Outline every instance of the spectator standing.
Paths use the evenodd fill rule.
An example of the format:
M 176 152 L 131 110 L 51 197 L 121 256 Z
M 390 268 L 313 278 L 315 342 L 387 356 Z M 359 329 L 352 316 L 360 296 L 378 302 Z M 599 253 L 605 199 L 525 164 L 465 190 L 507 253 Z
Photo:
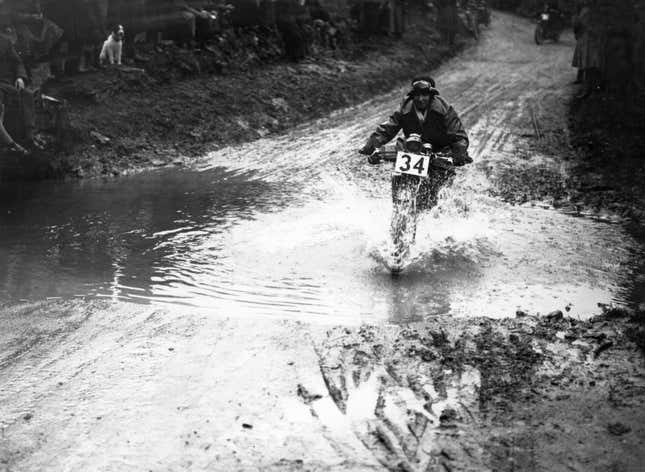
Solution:
M 276 13 L 277 23 L 276 25 L 284 44 L 286 54 L 289 59 L 293 61 L 297 61 L 303 59 L 306 54 L 306 37 L 299 24 L 298 19 L 301 13 L 299 4 L 293 0 L 278 0 L 276 3 Z
M 151 30 L 157 35 L 157 39 L 171 39 L 179 43 L 187 44 L 195 38 L 196 30 L 196 16 L 186 8 L 186 2 L 182 0 L 147 0 L 147 11 L 151 21 Z
M 592 17 L 591 0 L 584 0 L 582 8 L 577 18 L 576 26 L 575 27 L 578 33 L 577 47 L 574 56 L 574 66 L 582 70 L 585 88 L 583 94 L 578 98 L 584 98 L 600 87 L 601 79 L 601 69 L 602 65 L 601 56 L 601 52 L 600 35 L 596 27 L 596 23 Z
M 441 34 L 443 43 L 454 49 L 456 36 L 458 29 L 459 20 L 458 18 L 456 0 L 437 0 L 436 4 L 438 9 L 437 23 L 438 29 Z
M 209 39 L 221 31 L 221 23 L 223 12 L 218 11 L 218 4 L 211 0 L 192 0 L 184 2 L 184 10 L 189 12 L 195 15 L 195 37 L 197 41 L 203 44 Z
M 405 4 L 404 0 L 388 0 L 390 8 L 390 33 L 396 37 L 400 37 L 403 35 L 405 28 Z
M 580 4 L 577 12 L 573 19 L 573 30 L 576 43 L 572 62 L 572 66 L 578 69 L 575 84 L 579 84 L 583 83 L 584 77 L 584 70 L 582 67 L 582 46 L 581 42 L 582 34 L 582 30 L 581 15 L 584 5 Z
M 461 8 L 465 11 L 467 22 L 467 27 L 475 39 L 479 38 L 478 8 L 477 0 L 462 0 L 461 4 Z
M 7 17 L 0 17 L 0 144 L 11 150 L 26 154 L 27 150 L 14 139 L 19 136 L 29 146 L 33 146 L 34 117 L 33 96 L 26 90 L 27 74 L 24 65 L 14 46 L 15 32 L 9 22 Z
M 18 5 L 15 11 L 14 20 L 18 41 L 16 47 L 18 51 L 25 60 L 31 63 L 36 62 L 50 55 L 51 51 L 57 44 L 63 35 L 63 29 L 44 16 L 42 6 L 40 0 L 26 0 Z
M 604 90 L 613 94 L 625 94 L 629 87 L 629 79 L 632 74 L 632 59 L 631 52 L 634 47 L 632 26 L 637 15 L 633 1 L 616 2 L 616 0 L 596 0 L 593 9 L 596 14 L 595 18 L 598 23 L 598 29 L 602 32 L 601 36 L 602 54 L 601 59 L 602 65 L 601 74 Z
M 79 59 L 77 70 L 81 72 L 89 70 L 98 60 L 100 48 L 107 35 L 107 19 L 109 0 L 42 0 L 43 14 L 63 30 L 61 49 L 61 55 Z
M 100 49 L 107 36 L 107 20 L 109 0 L 80 0 L 81 24 L 81 54 L 79 68 L 80 72 L 91 70 L 96 63 L 98 58 Z
M 636 4 L 637 8 L 635 18 L 635 22 L 632 29 L 633 47 L 632 53 L 633 71 L 632 85 L 637 93 L 645 95 L 645 1 L 641 1 Z

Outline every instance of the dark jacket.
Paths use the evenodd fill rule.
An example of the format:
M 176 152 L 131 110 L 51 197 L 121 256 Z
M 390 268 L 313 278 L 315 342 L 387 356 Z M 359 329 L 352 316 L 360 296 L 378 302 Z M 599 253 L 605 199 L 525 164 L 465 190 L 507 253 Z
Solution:
M 14 84 L 17 78 L 22 78 L 26 80 L 27 76 L 25 68 L 22 60 L 16 51 L 10 40 L 3 36 L 0 36 L 0 81 Z
M 453 154 L 462 156 L 466 153 L 469 145 L 468 137 L 457 114 L 451 106 L 439 96 L 435 95 L 432 99 L 427 110 L 425 120 L 421 123 L 416 113 L 412 98 L 408 95 L 403 101 L 399 110 L 392 114 L 387 122 L 381 123 L 370 137 L 364 149 L 369 152 L 373 152 L 376 147 L 380 147 L 394 138 L 401 129 L 406 137 L 413 133 L 420 134 L 424 142 L 429 142 L 436 150 L 450 146 Z

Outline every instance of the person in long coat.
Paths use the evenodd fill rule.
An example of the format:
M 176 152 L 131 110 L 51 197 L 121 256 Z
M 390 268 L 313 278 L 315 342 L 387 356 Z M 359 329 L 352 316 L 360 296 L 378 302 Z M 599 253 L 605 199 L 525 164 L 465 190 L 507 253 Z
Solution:
M 61 27 L 64 32 L 62 39 L 67 45 L 71 55 L 78 57 L 79 61 L 78 66 L 78 71 L 85 71 L 89 69 L 98 61 L 98 57 L 101 46 L 107 35 L 107 19 L 109 0 L 41 0 L 44 15 Z
M 454 48 L 456 35 L 459 27 L 459 21 L 456 0 L 438 0 L 436 4 L 438 8 L 437 25 L 442 37 L 443 42 L 449 46 Z
M 30 147 L 33 143 L 34 120 L 33 107 L 33 96 L 26 90 L 27 74 L 25 67 L 11 40 L 6 33 L 14 33 L 8 30 L 12 27 L 0 21 L 0 146 L 4 147 L 11 151 L 27 155 L 28 151 L 14 140 L 15 134 L 21 134 L 24 142 Z
M 16 48 L 25 61 L 38 61 L 48 56 L 61 38 L 63 34 L 62 28 L 43 15 L 43 9 L 40 0 L 24 0 L 15 8 L 14 23 L 18 37 Z
M 574 31 L 577 40 L 572 65 L 580 70 L 585 82 L 585 90 L 582 97 L 589 95 L 596 88 L 600 85 L 600 73 L 602 65 L 601 40 L 599 32 L 595 29 L 592 17 L 592 10 L 591 1 L 585 0 L 581 9 L 574 21 Z
M 584 72 L 582 68 L 581 53 L 581 42 L 580 42 L 582 31 L 582 26 L 580 21 L 580 17 L 582 10 L 584 7 L 583 5 L 579 5 L 577 13 L 573 16 L 573 30 L 576 43 L 573 56 L 572 63 L 572 67 L 578 68 L 576 81 L 573 83 L 579 84 L 583 82 Z

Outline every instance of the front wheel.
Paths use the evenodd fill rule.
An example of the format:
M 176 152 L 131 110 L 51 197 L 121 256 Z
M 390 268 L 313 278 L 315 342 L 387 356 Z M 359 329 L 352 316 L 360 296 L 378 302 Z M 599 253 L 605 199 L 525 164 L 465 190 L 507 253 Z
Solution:
M 393 205 L 390 231 L 393 245 L 392 264 L 392 268 L 393 272 L 399 272 L 407 255 L 415 239 L 417 222 L 417 200 L 420 184 L 416 178 L 405 175 L 394 175 L 392 181 L 392 189 Z
M 417 218 L 416 211 L 408 205 L 402 204 L 397 204 L 393 209 L 391 225 L 391 234 L 393 246 L 392 261 L 392 269 L 393 273 L 400 272 L 414 242 L 416 235 Z
M 534 35 L 534 39 L 536 44 L 539 45 L 543 44 L 544 40 L 544 32 L 543 28 L 539 23 L 536 27 Z

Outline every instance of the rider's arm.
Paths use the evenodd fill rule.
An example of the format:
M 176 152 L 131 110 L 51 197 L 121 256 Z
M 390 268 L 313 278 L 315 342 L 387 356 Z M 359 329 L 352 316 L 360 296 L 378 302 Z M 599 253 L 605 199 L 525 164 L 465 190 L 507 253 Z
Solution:
M 401 121 L 401 111 L 399 110 L 392 114 L 386 122 L 381 123 L 368 139 L 366 143 L 360 151 L 364 154 L 371 154 L 376 148 L 385 144 L 394 138 L 401 128 L 400 119 Z
M 444 120 L 447 134 L 451 144 L 450 145 L 453 155 L 457 159 L 466 159 L 468 155 L 467 151 L 469 146 L 469 142 L 467 134 L 460 119 L 452 106 L 448 106 L 444 116 Z

